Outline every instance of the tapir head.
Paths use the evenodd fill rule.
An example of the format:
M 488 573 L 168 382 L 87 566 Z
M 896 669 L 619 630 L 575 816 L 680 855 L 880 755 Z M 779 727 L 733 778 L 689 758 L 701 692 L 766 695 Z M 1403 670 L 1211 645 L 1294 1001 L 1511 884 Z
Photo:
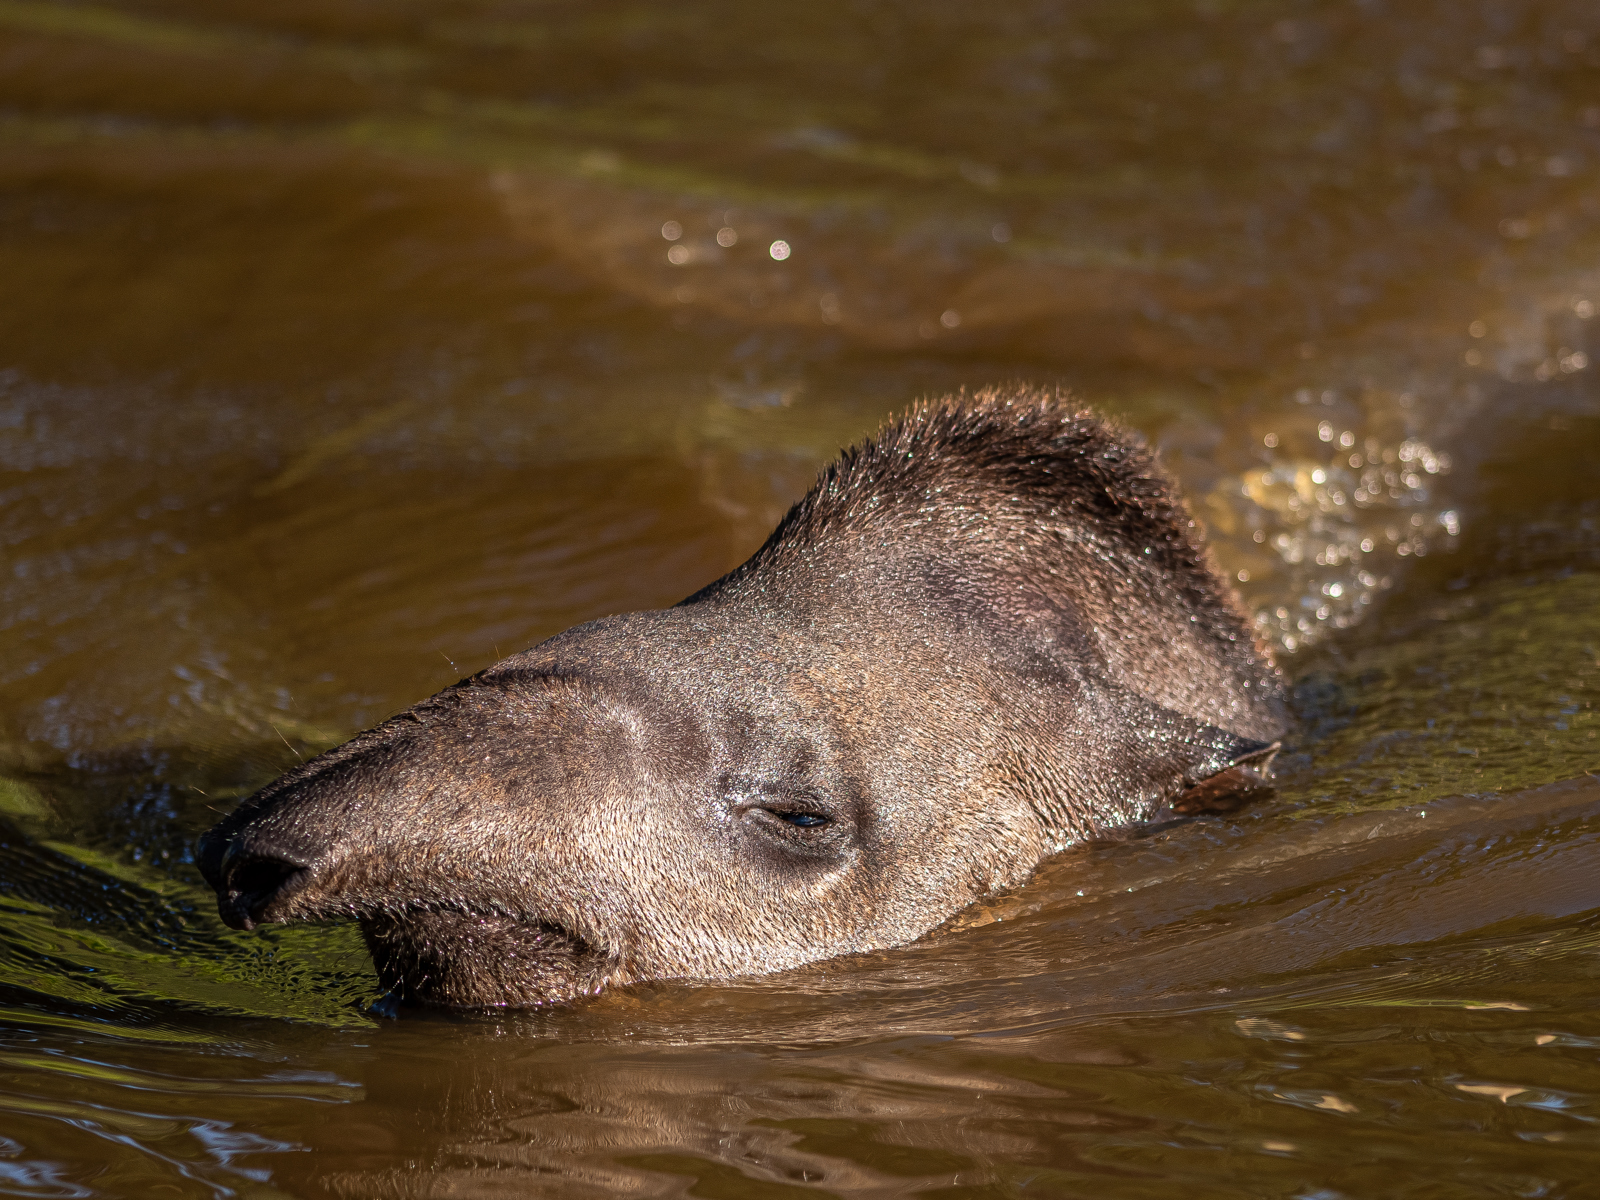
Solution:
M 1014 514 L 1017 497 L 958 470 L 959 420 L 980 412 L 999 432 L 1087 433 L 1098 449 L 1123 446 L 1095 419 L 995 399 L 983 406 L 922 412 L 829 474 L 747 566 L 675 609 L 617 617 L 577 628 L 460 683 L 274 781 L 204 837 L 199 860 L 230 925 L 354 916 L 361 922 L 382 980 L 408 1000 L 457 1006 L 528 1005 L 571 998 L 626 980 L 758 974 L 914 939 L 983 894 L 1022 881 L 1045 855 L 1097 830 L 1153 816 L 1202 785 L 1264 758 L 1279 699 L 1270 665 L 1249 649 L 1225 595 L 1209 610 L 1195 588 L 1162 587 L 1173 566 L 1135 545 L 1117 573 L 1122 596 L 1146 593 L 1137 620 L 1150 659 L 1129 679 L 1128 603 L 1101 615 L 1094 587 L 1062 582 L 1062 569 L 1094 572 L 1096 557 L 1051 534 L 1053 561 L 1019 566 L 1017 550 L 1038 552 L 1038 532 L 993 521 L 986 537 L 970 537 L 972 504 Z M 844 478 L 878 455 L 893 458 L 920 434 L 924 454 L 956 484 L 930 504 L 925 479 Z M 869 519 L 848 520 L 870 488 Z
M 1041 857 L 1042 827 L 1000 807 L 980 779 L 985 721 L 979 693 L 947 686 L 939 713 L 925 713 L 893 675 L 938 687 L 917 664 L 841 663 L 840 648 L 762 632 L 737 617 L 680 610 L 618 618 L 581 628 L 452 688 L 274 782 L 206 836 L 201 863 L 231 924 L 352 916 L 360 918 L 384 981 L 414 999 L 454 1004 L 532 1003 L 594 990 L 611 981 L 668 976 L 720 977 L 776 970 L 822 957 L 908 940 Z

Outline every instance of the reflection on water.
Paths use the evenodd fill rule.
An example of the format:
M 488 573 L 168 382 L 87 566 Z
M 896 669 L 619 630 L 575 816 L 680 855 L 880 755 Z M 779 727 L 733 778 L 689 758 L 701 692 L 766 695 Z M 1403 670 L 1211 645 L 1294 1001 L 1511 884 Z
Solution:
M 1589 3 L 1159 3 L 539 5 L 0 0 L 0 539 L 0 1191 L 27 1196 L 822 1195 L 1578 1195 L 1600 1158 L 1596 1020 L 1600 652 L 1600 390 L 1600 17 Z M 1070 387 L 1150 435 L 1179 476 L 1264 636 L 1285 649 L 1300 721 L 1271 804 L 1071 853 L 912 948 L 727 986 L 652 985 L 555 1012 L 377 1021 L 370 963 L 347 927 L 227 931 L 189 862 L 195 833 L 278 770 L 502 655 L 597 614 L 671 603 L 743 558 L 834 451 L 913 398 L 1010 379 Z

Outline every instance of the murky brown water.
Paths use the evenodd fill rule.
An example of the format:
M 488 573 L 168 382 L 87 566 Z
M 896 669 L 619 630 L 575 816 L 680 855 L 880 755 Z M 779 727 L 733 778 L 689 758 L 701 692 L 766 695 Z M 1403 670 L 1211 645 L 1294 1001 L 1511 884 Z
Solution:
M 28 1196 L 334 1196 L 1581 1197 L 1600 1171 L 1600 318 L 1600 12 L 1590 0 L 1416 0 L 730 3 L 149 0 L 117 4 L 0 1 L 0 1193 Z M 915 397 L 1009 379 L 1064 384 L 1143 429 L 1162 447 L 1296 683 L 1299 724 L 1272 804 L 1061 857 L 1032 884 L 908 949 L 736 985 L 642 987 L 560 1012 L 380 1020 L 365 1014 L 376 984 L 350 929 L 225 930 L 188 859 L 216 812 L 290 764 L 496 658 L 586 618 L 674 601 L 743 558 L 833 451 Z

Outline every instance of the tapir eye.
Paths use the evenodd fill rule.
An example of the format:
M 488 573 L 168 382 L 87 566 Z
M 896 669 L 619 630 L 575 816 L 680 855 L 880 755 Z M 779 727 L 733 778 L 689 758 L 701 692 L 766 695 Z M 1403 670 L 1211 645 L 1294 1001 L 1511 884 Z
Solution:
M 756 852 L 767 851 L 795 857 L 835 859 L 850 848 L 855 820 L 848 808 L 840 809 L 820 788 L 797 786 L 786 780 L 755 780 L 733 779 L 724 781 L 729 804 L 752 840 L 746 843 Z
M 772 814 L 782 820 L 797 827 L 808 828 L 829 824 L 831 819 L 818 813 L 803 811 L 788 811 L 769 809 Z

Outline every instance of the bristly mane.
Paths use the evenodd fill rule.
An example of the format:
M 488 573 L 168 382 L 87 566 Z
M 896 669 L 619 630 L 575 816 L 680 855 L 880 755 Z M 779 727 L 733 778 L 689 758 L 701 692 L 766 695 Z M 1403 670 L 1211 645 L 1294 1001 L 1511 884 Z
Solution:
M 1211 565 L 1202 532 L 1141 437 L 1088 410 L 1079 409 L 1063 393 L 1014 388 L 921 403 L 828 466 L 808 494 L 793 506 L 755 556 L 724 579 L 689 598 L 695 601 L 849 534 L 880 529 L 886 538 L 904 536 L 908 525 L 927 528 L 943 513 L 947 530 L 958 526 L 973 535 L 1029 543 L 1050 531 L 1071 528 L 1080 540 L 1123 551 L 1168 574 L 1193 607 L 1239 631 L 1240 615 Z

